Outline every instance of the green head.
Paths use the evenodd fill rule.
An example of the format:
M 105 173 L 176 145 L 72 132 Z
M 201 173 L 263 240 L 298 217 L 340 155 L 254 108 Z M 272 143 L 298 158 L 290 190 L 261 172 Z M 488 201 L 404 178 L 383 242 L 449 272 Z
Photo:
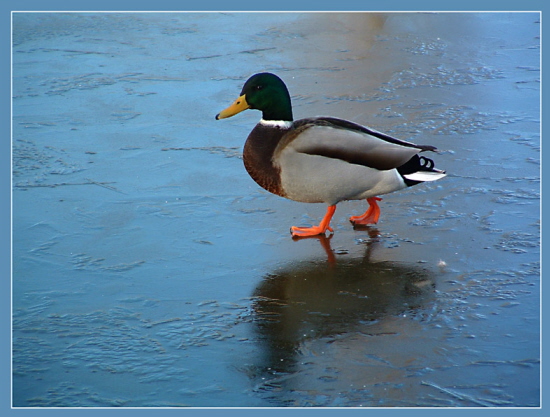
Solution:
M 217 115 L 215 119 L 220 119 L 230 117 L 246 109 L 256 109 L 262 111 L 262 116 L 264 120 L 287 121 L 292 121 L 293 119 L 290 96 L 287 88 L 283 81 L 275 75 L 270 73 L 258 73 L 249 78 L 244 85 L 239 98 L 230 106 Z

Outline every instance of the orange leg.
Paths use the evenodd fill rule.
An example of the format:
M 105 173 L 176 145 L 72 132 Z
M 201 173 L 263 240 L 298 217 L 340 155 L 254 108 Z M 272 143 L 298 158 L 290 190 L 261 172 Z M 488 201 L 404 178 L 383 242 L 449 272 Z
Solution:
M 308 227 L 299 227 L 291 226 L 291 232 L 292 236 L 296 237 L 317 236 L 315 235 L 325 234 L 327 230 L 333 233 L 333 230 L 330 226 L 330 222 L 334 214 L 336 209 L 336 205 L 328 206 L 327 211 L 324 217 L 318 226 Z
M 362 225 L 371 224 L 377 224 L 380 214 L 380 209 L 376 201 L 381 201 L 382 199 L 378 197 L 371 197 L 366 199 L 369 204 L 369 207 L 363 215 L 359 216 L 354 216 L 350 217 L 350 221 L 354 224 Z

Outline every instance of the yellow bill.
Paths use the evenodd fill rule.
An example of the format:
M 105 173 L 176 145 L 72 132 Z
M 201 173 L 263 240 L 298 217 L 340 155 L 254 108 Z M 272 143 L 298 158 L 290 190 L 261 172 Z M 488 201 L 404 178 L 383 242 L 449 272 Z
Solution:
M 235 100 L 230 106 L 223 110 L 218 114 L 216 116 L 216 120 L 227 118 L 239 113 L 249 108 L 249 106 L 246 100 L 245 95 L 242 95 Z

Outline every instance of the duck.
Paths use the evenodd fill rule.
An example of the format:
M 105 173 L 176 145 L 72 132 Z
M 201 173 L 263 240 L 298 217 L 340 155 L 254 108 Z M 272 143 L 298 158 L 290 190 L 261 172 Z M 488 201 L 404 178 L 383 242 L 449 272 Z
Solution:
M 270 72 L 262 72 L 253 75 L 246 81 L 238 98 L 215 116 L 216 120 L 228 118 L 248 109 L 254 109 L 262 112 L 262 117 L 249 134 L 243 148 L 243 160 L 246 171 L 257 184 L 271 193 L 294 201 L 306 203 L 324 203 L 327 207 L 326 213 L 318 225 L 303 227 L 291 226 L 290 231 L 293 238 L 310 237 L 335 233 L 330 224 L 339 202 L 351 200 L 366 200 L 369 206 L 363 215 L 349 217 L 350 222 L 355 226 L 377 224 L 381 212 L 378 202 L 383 200 L 378 196 L 398 191 L 425 182 L 436 181 L 446 176 L 446 171 L 435 168 L 434 160 L 418 154 L 425 152 L 437 152 L 437 148 L 430 145 L 419 145 L 398 139 L 365 126 L 341 118 L 320 116 L 294 120 L 291 99 L 288 88 L 281 78 Z

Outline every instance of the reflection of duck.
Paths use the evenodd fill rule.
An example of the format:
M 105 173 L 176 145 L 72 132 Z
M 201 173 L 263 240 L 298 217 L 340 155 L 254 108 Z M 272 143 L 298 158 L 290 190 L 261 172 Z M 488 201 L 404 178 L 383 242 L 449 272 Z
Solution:
M 350 217 L 350 221 L 355 224 L 371 224 L 377 222 L 380 214 L 377 195 L 390 193 L 423 182 L 436 180 L 445 176 L 445 172 L 434 168 L 433 161 L 417 154 L 424 151 L 436 151 L 435 147 L 402 141 L 371 129 L 345 120 L 329 117 L 310 118 L 293 121 L 290 96 L 286 86 L 281 79 L 271 73 L 261 73 L 253 76 L 245 83 L 240 96 L 232 105 L 218 114 L 215 119 L 230 117 L 248 108 L 262 110 L 262 119 L 250 133 L 244 147 L 243 157 L 246 169 L 254 180 L 261 186 L 272 193 L 300 202 L 329 204 L 326 215 L 317 227 L 291 227 L 292 236 L 312 236 L 332 232 L 330 222 L 339 201 L 367 199 L 370 208 L 362 215 Z
M 261 369 L 269 369 L 275 372 L 292 372 L 298 349 L 303 341 L 355 331 L 367 325 L 370 331 L 383 331 L 379 329 L 373 330 L 372 324 L 389 316 L 396 316 L 407 311 L 413 311 L 423 304 L 433 293 L 435 284 L 432 272 L 417 265 L 401 264 L 394 262 L 370 262 L 370 252 L 377 241 L 369 240 L 365 257 L 349 259 L 345 256 L 339 258 L 337 263 L 328 265 L 324 262 L 304 262 L 268 275 L 255 290 L 254 309 L 258 332 L 264 345 Z M 324 237 L 325 243 L 330 244 L 329 239 Z

